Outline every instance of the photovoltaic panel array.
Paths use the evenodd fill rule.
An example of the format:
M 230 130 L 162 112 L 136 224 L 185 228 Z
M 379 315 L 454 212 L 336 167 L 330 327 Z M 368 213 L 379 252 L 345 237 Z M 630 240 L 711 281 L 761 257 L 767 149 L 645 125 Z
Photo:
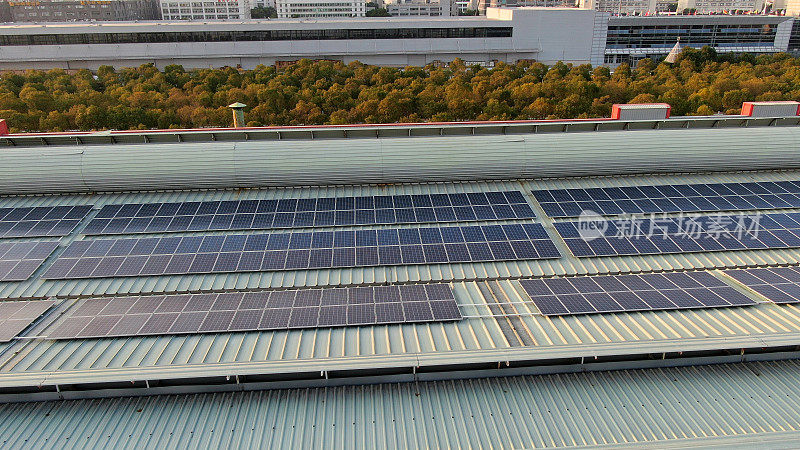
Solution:
M 800 246 L 800 213 L 779 213 L 759 215 L 728 215 L 651 219 L 641 219 L 634 222 L 622 221 L 611 221 L 603 222 L 607 228 L 599 235 L 586 231 L 583 222 L 556 222 L 555 227 L 576 257 L 703 252 L 741 250 L 795 248 Z
M 786 304 L 791 303 L 800 303 L 800 267 L 773 267 L 771 268 L 759 268 L 730 270 L 723 272 L 736 280 L 772 301 L 776 303 Z
M 459 320 L 462 318 L 450 287 L 447 283 L 410 285 L 274 291 L 235 293 L 126 297 L 89 299 L 82 302 L 48 337 L 57 339 L 197 333 L 292 329 Z
M 58 246 L 58 242 L 52 241 L 28 241 L 24 242 L 0 242 L 0 281 L 23 281 L 28 279 L 38 268 L 44 261 Z
M 88 235 L 151 233 L 196 231 L 318 227 L 360 225 L 472 221 L 530 218 L 536 216 L 520 191 L 499 191 L 470 193 L 401 195 L 268 200 L 217 201 L 170 203 L 130 204 L 105 205 L 83 231 Z
M 0 208 L 0 238 L 24 237 L 65 236 L 71 232 L 92 209 L 91 205 L 75 206 L 31 207 Z
M 707 272 L 689 272 L 687 273 L 674 273 L 631 275 L 614 275 L 520 280 L 523 288 L 544 315 L 566 315 L 600 313 L 680 309 L 722 307 L 752 305 L 757 303 Z
M 546 213 L 551 217 L 579 217 L 582 211 L 589 210 L 604 215 L 615 215 L 629 213 L 649 213 L 727 211 L 786 208 L 800 208 L 800 181 L 783 181 L 779 182 L 762 182 L 668 185 L 633 186 L 579 189 L 539 190 L 532 192 Z
M 561 256 L 541 224 L 507 225 L 428 228 L 344 230 L 243 235 L 108 239 L 77 241 L 71 243 L 43 276 L 48 279 L 58 279 L 135 276 L 144 275 L 270 271 L 316 268 L 333 268 L 461 262 L 556 258 Z
M 0 302 L 0 342 L 9 342 L 52 306 L 56 302 L 43 300 L 41 301 L 6 301 Z

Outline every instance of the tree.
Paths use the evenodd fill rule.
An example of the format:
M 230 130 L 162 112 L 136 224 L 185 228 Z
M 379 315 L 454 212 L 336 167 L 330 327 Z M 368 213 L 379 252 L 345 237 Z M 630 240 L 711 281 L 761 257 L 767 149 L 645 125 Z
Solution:
M 258 7 L 251 9 L 251 18 L 255 19 L 272 18 L 277 18 L 277 10 L 273 7 Z
M 367 17 L 389 17 L 391 16 L 385 8 L 374 8 L 374 9 L 367 11 L 366 14 Z
M 640 61 L 634 69 L 624 63 L 611 72 L 608 68 L 557 63 L 549 67 L 539 62 L 498 63 L 494 68 L 469 65 L 458 59 L 446 64 L 398 68 L 371 66 L 356 62 L 312 61 L 305 58 L 286 68 L 260 66 L 251 71 L 231 68 L 187 70 L 176 64 L 160 70 L 151 64 L 116 70 L 109 66 L 100 67 L 94 74 L 86 70 L 69 73 L 61 69 L 0 74 L 0 117 L 6 119 L 12 131 L 36 131 L 205 127 L 230 125 L 229 104 L 237 100 L 248 105 L 247 123 L 261 125 L 326 124 L 409 121 L 494 120 L 595 117 L 608 116 L 613 103 L 663 102 L 670 104 L 674 115 L 737 113 L 743 101 L 800 100 L 800 59 L 785 54 L 765 55 L 718 54 L 710 49 L 684 49 L 675 64 L 657 63 L 648 59 Z

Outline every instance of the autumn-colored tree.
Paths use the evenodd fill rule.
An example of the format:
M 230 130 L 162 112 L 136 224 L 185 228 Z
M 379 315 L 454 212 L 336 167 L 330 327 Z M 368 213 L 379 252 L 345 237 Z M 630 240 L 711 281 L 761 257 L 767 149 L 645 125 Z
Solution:
M 613 103 L 670 103 L 673 115 L 738 113 L 744 100 L 800 100 L 800 60 L 784 54 L 754 56 L 716 53 L 711 49 L 685 49 L 673 64 L 644 59 L 633 68 L 624 63 L 615 69 L 558 63 L 549 67 L 537 62 L 499 63 L 492 68 L 469 65 L 458 59 L 445 66 L 389 68 L 353 63 L 302 60 L 286 68 L 259 66 L 252 71 L 231 68 L 187 70 L 176 64 L 159 70 L 151 64 L 121 69 L 103 66 L 94 73 L 84 70 L 69 72 L 60 69 L 0 74 L 0 118 L 6 119 L 13 131 L 45 131 L 205 127 L 230 126 L 231 116 L 226 106 L 234 101 L 247 104 L 246 117 L 248 126 L 352 123 L 576 118 L 609 116 Z

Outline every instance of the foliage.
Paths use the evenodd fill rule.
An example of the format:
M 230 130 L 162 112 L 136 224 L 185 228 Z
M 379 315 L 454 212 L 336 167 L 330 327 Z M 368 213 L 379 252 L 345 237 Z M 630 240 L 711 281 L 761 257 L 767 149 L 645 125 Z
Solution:
M 276 8 L 272 7 L 256 7 L 251 10 L 251 18 L 255 19 L 272 18 L 277 18 L 277 12 Z
M 710 48 L 698 50 L 685 49 L 674 64 L 642 60 L 635 69 L 623 64 L 612 72 L 607 68 L 559 63 L 549 67 L 537 62 L 499 63 L 493 69 L 466 65 L 458 59 L 446 66 L 391 68 L 339 62 L 302 60 L 282 70 L 263 66 L 247 71 L 228 68 L 187 71 L 175 64 L 160 71 L 151 65 L 116 70 L 104 65 L 95 74 L 85 70 L 70 73 L 60 70 L 0 74 L 0 118 L 6 118 L 12 131 L 40 131 L 175 128 L 230 126 L 232 116 L 226 105 L 237 101 L 247 104 L 246 119 L 251 126 L 274 125 L 330 124 L 608 117 L 613 103 L 644 102 L 664 102 L 672 105 L 673 115 L 739 113 L 742 101 L 777 100 L 800 100 L 800 60 L 784 54 L 768 56 L 717 54 Z
M 463 11 L 459 11 L 459 15 L 462 16 L 478 16 L 480 11 L 471 9 L 467 9 L 462 12 Z
M 390 15 L 386 9 L 384 8 L 374 8 L 366 12 L 366 16 L 369 17 L 389 17 Z

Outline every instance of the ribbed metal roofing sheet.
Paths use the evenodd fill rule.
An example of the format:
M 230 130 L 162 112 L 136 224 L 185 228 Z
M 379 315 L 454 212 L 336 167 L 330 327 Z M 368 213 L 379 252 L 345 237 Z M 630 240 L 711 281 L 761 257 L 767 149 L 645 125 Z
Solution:
M 0 168 L 0 192 L 10 194 L 72 192 L 94 192 L 142 189 L 182 189 L 375 183 L 421 182 L 676 172 L 714 170 L 744 170 L 800 167 L 795 150 L 800 139 L 800 127 L 755 127 L 751 128 L 722 128 L 639 130 L 626 132 L 603 132 L 472 136 L 394 137 L 371 139 L 274 140 L 270 141 L 168 144 L 123 144 L 104 146 L 73 146 L 9 149 L 3 151 L 4 164 Z
M 180 395 L 0 405 L 0 447 L 9 448 L 350 448 L 526 448 L 600 446 L 657 446 L 731 445 L 767 448 L 790 447 L 800 439 L 800 362 L 784 361 L 675 368 L 482 379 L 213 394 Z

